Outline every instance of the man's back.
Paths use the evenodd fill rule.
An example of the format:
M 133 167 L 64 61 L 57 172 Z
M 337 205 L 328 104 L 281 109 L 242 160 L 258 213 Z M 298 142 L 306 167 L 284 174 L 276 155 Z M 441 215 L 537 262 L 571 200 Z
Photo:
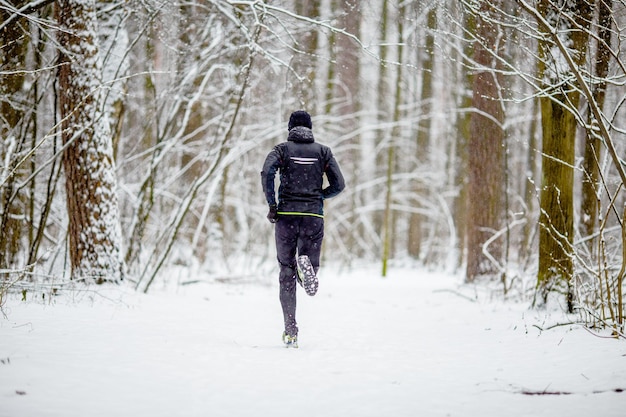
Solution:
M 264 191 L 269 204 L 276 204 L 274 198 L 274 178 L 276 171 L 280 170 L 280 183 L 278 199 L 278 211 L 287 214 L 308 214 L 323 215 L 323 200 L 339 193 L 344 187 L 344 180 L 338 165 L 328 147 L 315 142 L 312 131 L 306 127 L 296 126 L 289 131 L 288 141 L 277 145 L 268 156 L 264 165 L 262 174 Z M 326 174 L 330 185 L 326 189 L 322 189 L 324 173 Z

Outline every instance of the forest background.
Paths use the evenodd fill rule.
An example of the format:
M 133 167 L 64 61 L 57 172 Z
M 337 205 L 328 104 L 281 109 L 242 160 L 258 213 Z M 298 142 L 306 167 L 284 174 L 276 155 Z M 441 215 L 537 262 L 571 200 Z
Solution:
M 128 282 L 144 292 L 156 281 L 169 281 L 168 268 L 178 266 L 208 273 L 219 279 L 274 279 L 273 236 L 258 176 L 265 156 L 274 145 L 286 139 L 286 122 L 291 111 L 303 108 L 312 114 L 315 139 L 331 147 L 346 177 L 347 191 L 326 204 L 325 262 L 348 269 L 362 260 L 379 260 L 383 277 L 391 260 L 463 272 L 468 283 L 480 280 L 497 284 L 502 295 L 521 294 L 540 306 L 553 299 L 591 325 L 610 326 L 618 336 L 624 336 L 624 309 L 626 177 L 625 140 L 626 66 L 623 59 L 626 6 L 623 0 L 437 0 L 177 1 L 1 0 L 0 5 L 0 221 L 0 295 L 12 289 L 47 288 L 52 292 L 70 282 Z

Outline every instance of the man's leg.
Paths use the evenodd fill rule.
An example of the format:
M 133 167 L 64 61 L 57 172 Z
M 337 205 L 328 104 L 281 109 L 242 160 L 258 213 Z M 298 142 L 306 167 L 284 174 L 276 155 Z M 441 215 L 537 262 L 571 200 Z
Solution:
M 324 235 L 324 219 L 319 217 L 311 216 L 304 216 L 300 228 L 298 243 L 298 255 L 307 255 L 316 273 L 319 269 L 322 243 Z
M 275 225 L 275 234 L 277 253 L 277 257 L 280 268 L 279 278 L 280 290 L 279 296 L 284 317 L 285 333 L 291 336 L 297 336 L 298 330 L 295 316 L 296 314 L 296 280 L 295 276 L 296 268 L 295 257 L 297 245 L 297 233 L 298 229 L 295 216 L 282 216 Z
M 302 218 L 300 230 L 298 236 L 298 251 L 297 264 L 299 280 L 308 295 L 313 296 L 317 293 L 319 282 L 317 275 L 319 265 L 324 224 L 323 219 L 315 216 L 306 216 Z

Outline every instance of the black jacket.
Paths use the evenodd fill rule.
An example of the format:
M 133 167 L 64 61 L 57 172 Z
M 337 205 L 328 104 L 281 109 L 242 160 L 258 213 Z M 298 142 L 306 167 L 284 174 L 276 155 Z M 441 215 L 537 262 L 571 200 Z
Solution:
M 316 143 L 311 129 L 300 125 L 289 130 L 288 141 L 278 145 L 268 154 L 261 173 L 263 190 L 269 205 L 277 205 L 279 214 L 285 214 L 323 215 L 323 200 L 338 195 L 345 187 L 344 178 L 336 161 L 329 147 Z M 275 197 L 275 174 L 280 170 L 280 184 L 278 192 L 278 203 Z M 323 177 L 324 173 L 328 179 L 329 187 L 323 188 Z

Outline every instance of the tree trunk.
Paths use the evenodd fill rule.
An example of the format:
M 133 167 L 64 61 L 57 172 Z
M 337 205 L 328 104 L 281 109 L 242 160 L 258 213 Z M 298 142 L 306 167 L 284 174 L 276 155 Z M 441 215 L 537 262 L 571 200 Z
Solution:
M 100 87 L 101 65 L 98 59 L 98 46 L 96 24 L 95 1 L 62 0 L 57 2 L 58 40 L 62 47 L 58 76 L 62 125 L 62 140 L 66 148 L 63 157 L 66 180 L 67 203 L 69 223 L 69 248 L 73 279 L 92 279 L 99 283 L 110 281 L 116 282 L 124 278 L 120 250 L 121 242 L 118 205 L 116 191 L 117 184 L 108 119 L 103 111 L 103 91 Z
M 452 205 L 454 210 L 453 214 L 458 237 L 458 257 L 456 266 L 461 268 L 467 256 L 467 233 L 468 215 L 467 211 L 468 203 L 468 181 L 469 175 L 468 158 L 468 147 L 471 129 L 471 116 L 470 109 L 472 105 L 472 98 L 469 93 L 472 89 L 474 76 L 472 71 L 467 70 L 465 66 L 469 66 L 474 54 L 474 49 L 469 39 L 464 39 L 463 55 L 458 58 L 463 64 L 461 71 L 461 78 L 458 83 L 461 87 L 459 95 L 458 104 L 462 111 L 456 123 L 455 163 L 455 173 L 454 184 L 458 191 Z M 464 26 L 468 33 L 474 34 L 476 30 L 476 18 L 472 13 L 466 13 Z
M 388 261 L 393 254 L 393 240 L 395 228 L 393 211 L 391 207 L 393 196 L 393 182 L 392 180 L 396 165 L 395 149 L 396 145 L 395 141 L 400 139 L 401 135 L 399 127 L 399 122 L 401 117 L 400 108 L 402 101 L 402 66 L 398 64 L 396 82 L 394 93 L 393 118 L 393 127 L 387 155 L 387 164 L 386 185 L 385 206 L 383 224 L 383 237 L 382 270 L 382 275 L 384 278 L 387 274 Z M 398 36 L 397 49 L 397 58 L 398 62 L 402 62 L 403 52 L 403 35 L 404 29 L 403 24 L 405 7 L 400 7 L 398 12 L 397 23 L 397 32 Z
M 497 239 L 486 248 L 492 259 L 487 258 L 483 252 L 486 243 L 501 226 L 502 220 L 502 196 L 504 188 L 504 131 L 502 125 L 504 117 L 503 105 L 500 99 L 500 83 L 495 69 L 498 65 L 494 55 L 498 55 L 499 43 L 498 37 L 499 29 L 487 16 L 494 13 L 498 2 L 481 2 L 481 14 L 477 16 L 478 40 L 475 44 L 474 58 L 480 70 L 474 75 L 473 96 L 473 106 L 475 110 L 471 116 L 471 125 L 468 155 L 469 159 L 467 249 L 466 281 L 470 282 L 479 276 L 499 273 L 499 266 L 493 263 L 501 261 L 502 243 Z
M 105 102 L 105 111 L 109 119 L 113 146 L 114 157 L 117 153 L 122 132 L 124 107 L 124 96 L 127 90 L 126 86 L 129 69 L 129 62 L 125 57 L 130 44 L 124 21 L 130 11 L 126 10 L 128 3 L 115 0 L 100 0 L 96 2 L 99 21 L 99 42 L 103 65 L 103 71 L 102 81 L 108 86 Z
M 555 284 L 565 283 L 567 287 L 573 271 L 571 254 L 573 235 L 573 168 L 575 153 L 575 136 L 576 122 L 572 114 L 553 100 L 567 100 L 564 94 L 556 96 L 541 98 L 542 127 L 543 133 L 542 181 L 540 195 L 540 217 L 538 285 L 544 302 Z M 570 295 L 567 303 L 571 303 Z
M 359 126 L 360 96 L 360 53 L 358 45 L 348 36 L 337 34 L 336 39 L 336 64 L 332 67 L 334 76 L 334 96 L 330 99 L 334 104 L 330 114 L 341 119 L 338 125 L 342 135 L 358 131 Z M 361 16 L 361 0 L 338 0 L 339 15 L 337 25 L 356 37 L 360 36 Z M 357 184 L 359 180 L 358 175 L 361 171 L 360 162 L 360 154 L 356 152 L 344 152 L 337 155 L 342 167 L 347 184 Z M 357 248 L 360 238 L 359 233 L 364 229 L 360 226 L 354 228 L 348 239 L 350 247 Z M 360 206 L 356 193 L 351 193 L 350 213 L 357 213 Z M 355 134 L 351 139 L 343 144 L 349 149 L 351 145 L 357 146 L 360 142 L 360 137 Z
M 571 72 L 563 67 L 556 71 L 550 65 L 551 61 L 560 59 L 551 39 L 542 39 L 539 46 L 539 77 L 547 83 L 542 90 L 550 94 L 541 97 L 542 131 L 543 135 L 542 180 L 540 195 L 540 216 L 538 288 L 541 301 L 545 304 L 551 291 L 565 292 L 569 312 L 573 312 L 573 292 L 571 284 L 573 273 L 572 246 L 573 240 L 574 210 L 573 205 L 576 120 L 574 113 L 578 107 L 580 95 L 577 88 L 567 84 L 565 80 L 571 79 Z M 566 36 L 571 48 L 569 52 L 577 66 L 585 62 L 588 32 L 578 29 L 588 27 L 592 7 L 588 2 L 581 0 L 557 10 L 549 0 L 541 0 L 538 10 L 551 27 L 559 29 L 559 36 Z M 570 18 L 576 20 L 578 28 L 573 29 Z
M 598 190 L 600 182 L 600 172 L 599 163 L 601 156 L 601 150 L 602 142 L 598 133 L 590 129 L 586 136 L 583 160 L 583 173 L 581 207 L 581 233 L 584 237 L 593 235 L 597 227 L 598 219 Z M 611 38 L 612 0 L 605 0 L 598 3 L 599 11 L 598 43 L 595 60 L 594 76 L 598 81 L 593 90 L 593 97 L 600 109 L 604 107 L 606 87 L 606 79 L 609 69 Z M 588 110 L 588 126 L 594 126 L 593 112 Z M 594 252 L 594 238 L 586 241 L 590 253 Z
M 526 179 L 524 183 L 524 200 L 526 224 L 524 225 L 520 242 L 520 251 L 519 260 L 528 259 L 534 252 L 530 250 L 536 229 L 536 223 L 534 213 L 536 212 L 537 188 L 537 151 L 539 147 L 539 100 L 533 98 L 531 118 L 529 126 L 528 139 L 528 145 L 526 163 L 527 170 Z
M 360 67 L 359 48 L 349 36 L 339 35 L 336 41 L 337 45 L 336 66 L 335 100 L 339 103 L 339 107 L 334 110 L 335 115 L 342 116 L 341 126 L 345 133 L 358 129 L 358 113 L 361 108 L 359 100 Z M 339 26 L 345 28 L 346 32 L 358 37 L 360 33 L 361 11 L 360 0 L 341 0 Z M 347 161 L 343 160 L 343 165 L 352 165 L 358 163 L 355 153 L 350 153 L 351 160 Z M 354 137 L 353 142 L 358 144 L 358 137 Z
M 313 27 L 309 27 L 296 35 L 294 48 L 296 52 L 293 57 L 293 72 L 290 76 L 289 81 L 288 91 L 298 102 L 299 108 L 306 110 L 312 114 L 316 114 L 316 96 L 315 81 L 317 74 L 317 70 L 316 55 L 318 47 L 318 31 Z M 320 0 L 308 0 L 296 2 L 296 12 L 300 15 L 313 19 L 319 19 L 320 15 Z
M 17 18 L 7 21 L 14 16 L 3 8 L 0 8 L 0 43 L 1 47 L 0 60 L 0 92 L 0 159 L 0 269 L 9 269 L 12 265 L 19 252 L 22 235 L 26 228 L 26 206 L 25 202 L 28 198 L 23 190 L 17 188 L 20 179 L 25 173 L 25 168 L 19 166 L 23 156 L 22 151 L 25 144 L 25 133 L 22 126 L 27 102 L 24 96 L 23 87 L 25 78 L 24 71 L 29 41 L 29 33 L 24 29 L 28 27 L 28 22 L 26 18 Z M 17 9 L 24 5 L 24 1 L 12 2 Z
M 437 8 L 433 5 L 428 12 L 428 27 L 423 48 L 419 48 L 423 51 L 423 58 L 421 67 L 422 79 L 422 83 L 420 97 L 421 101 L 420 116 L 420 120 L 418 124 L 417 140 L 417 152 L 416 159 L 418 164 L 417 169 L 420 169 L 428 163 L 428 149 L 431 131 L 431 111 L 433 96 L 433 88 L 432 84 L 434 64 L 434 34 L 437 24 Z M 421 254 L 422 240 L 422 225 L 425 217 L 421 214 L 412 213 L 409 220 L 408 237 L 408 254 L 414 258 L 419 259 Z M 419 199 L 427 200 L 428 198 L 426 194 L 428 189 L 424 184 L 419 181 L 415 183 L 414 192 Z

